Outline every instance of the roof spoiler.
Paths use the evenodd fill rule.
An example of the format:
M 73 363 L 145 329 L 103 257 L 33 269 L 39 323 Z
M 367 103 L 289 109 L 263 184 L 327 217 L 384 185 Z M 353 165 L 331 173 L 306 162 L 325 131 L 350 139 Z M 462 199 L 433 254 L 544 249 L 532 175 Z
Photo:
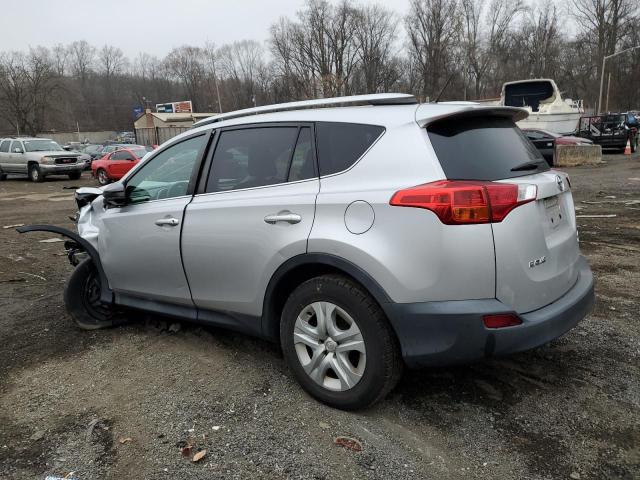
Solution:
M 425 115 L 421 118 L 421 107 L 416 113 L 416 120 L 419 125 L 423 127 L 443 119 L 467 118 L 485 116 L 489 116 L 509 118 L 516 122 L 527 118 L 529 114 L 526 109 L 515 107 L 489 106 L 481 106 L 477 105 L 460 105 L 460 109 L 433 115 Z M 449 106 L 455 106 L 450 103 Z

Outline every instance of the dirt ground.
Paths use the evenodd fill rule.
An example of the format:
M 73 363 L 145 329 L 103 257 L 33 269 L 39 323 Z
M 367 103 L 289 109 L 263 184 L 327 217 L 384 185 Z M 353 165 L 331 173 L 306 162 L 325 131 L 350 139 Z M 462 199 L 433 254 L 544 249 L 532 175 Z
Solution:
M 56 235 L 38 234 L 20 235 L 6 225 L 43 223 L 72 227 L 69 217 L 75 210 L 70 187 L 94 184 L 87 174 L 79 182 L 52 179 L 37 185 L 15 177 L 0 183 L 0 479 L 43 479 L 48 474 L 65 475 L 72 471 L 77 479 L 286 478 L 323 479 L 377 478 L 640 479 L 640 156 L 628 157 L 607 155 L 603 166 L 569 168 L 579 215 L 617 215 L 611 218 L 578 218 L 581 245 L 596 275 L 597 304 L 593 313 L 567 335 L 531 352 L 463 367 L 407 372 L 396 390 L 384 401 L 366 412 L 346 413 L 328 408 L 306 395 L 289 376 L 278 349 L 269 343 L 231 333 L 184 324 L 172 326 L 158 318 L 139 318 L 128 326 L 91 333 L 76 330 L 65 312 L 62 299 L 64 283 L 71 270 L 60 242 L 42 243 Z M 363 451 L 357 452 L 335 445 L 334 438 L 343 435 L 360 440 Z M 196 464 L 179 452 L 189 441 L 195 451 L 207 449 L 205 457 Z

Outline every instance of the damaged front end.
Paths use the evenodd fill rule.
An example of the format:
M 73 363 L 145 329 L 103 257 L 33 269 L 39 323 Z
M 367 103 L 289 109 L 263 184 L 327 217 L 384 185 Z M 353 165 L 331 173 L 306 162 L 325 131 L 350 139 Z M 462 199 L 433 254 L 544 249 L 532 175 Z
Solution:
M 70 263 L 75 266 L 88 256 L 92 259 L 99 276 L 101 285 L 100 300 L 105 303 L 113 303 L 113 296 L 96 247 L 98 231 L 91 223 L 92 211 L 93 207 L 92 202 L 104 194 L 100 188 L 84 187 L 75 191 L 75 199 L 79 210 L 74 218 L 78 227 L 78 233 L 64 228 L 52 225 L 29 225 L 16 228 L 19 233 L 26 233 L 35 231 L 56 233 L 69 239 L 64 243 Z

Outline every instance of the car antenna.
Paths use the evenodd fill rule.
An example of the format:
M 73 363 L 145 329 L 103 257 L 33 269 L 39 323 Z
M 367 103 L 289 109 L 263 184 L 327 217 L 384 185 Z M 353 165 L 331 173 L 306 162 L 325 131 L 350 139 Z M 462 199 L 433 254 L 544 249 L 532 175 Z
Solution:
M 441 97 L 448 86 L 454 75 L 454 73 L 453 73 L 451 74 L 450 74 L 445 83 L 445 84 L 438 95 L 433 103 L 438 103 Z

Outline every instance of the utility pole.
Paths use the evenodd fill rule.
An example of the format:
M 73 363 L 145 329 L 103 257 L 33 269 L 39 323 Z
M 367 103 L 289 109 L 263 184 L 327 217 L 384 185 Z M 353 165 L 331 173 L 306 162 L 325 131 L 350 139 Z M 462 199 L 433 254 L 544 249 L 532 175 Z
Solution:
M 611 74 L 609 71 L 608 76 L 607 91 L 606 95 L 605 112 L 609 113 L 609 98 L 610 90 L 611 78 Z
M 604 80 L 604 75 L 606 60 L 630 51 L 632 51 L 640 48 L 640 45 L 628 48 L 619 52 L 614 52 L 613 54 L 603 57 L 600 84 L 600 88 L 598 106 L 598 114 L 602 114 L 602 103 Z

